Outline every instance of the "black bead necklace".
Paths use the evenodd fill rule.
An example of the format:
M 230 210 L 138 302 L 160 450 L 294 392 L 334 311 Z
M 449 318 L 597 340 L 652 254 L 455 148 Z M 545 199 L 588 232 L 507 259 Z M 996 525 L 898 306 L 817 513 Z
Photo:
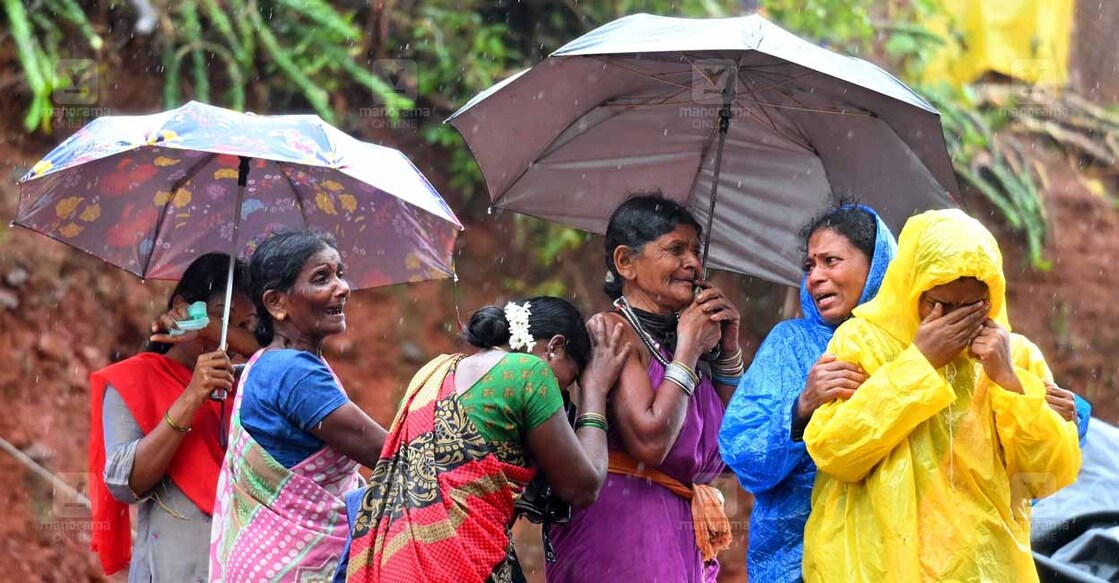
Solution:
M 643 343 L 661 365 L 667 367 L 670 361 L 662 354 L 660 343 L 650 334 L 642 324 L 639 318 L 624 296 L 621 296 L 612 303 L 620 312 L 626 320 L 634 329 Z

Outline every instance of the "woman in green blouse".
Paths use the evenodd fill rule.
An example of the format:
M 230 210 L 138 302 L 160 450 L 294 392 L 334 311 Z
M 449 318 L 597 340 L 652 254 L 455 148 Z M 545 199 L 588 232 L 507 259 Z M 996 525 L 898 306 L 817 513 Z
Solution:
M 513 301 L 504 308 L 486 307 L 473 314 L 462 337 L 481 351 L 471 355 L 442 355 L 429 363 L 412 379 L 355 517 L 346 581 L 379 581 L 390 572 L 394 580 L 429 581 L 512 581 L 519 571 L 512 548 L 513 504 L 539 470 L 544 472 L 555 494 L 579 507 L 595 501 L 607 470 L 605 402 L 631 347 L 621 341 L 622 329 L 597 316 L 585 325 L 579 311 L 565 300 L 546 296 Z M 579 378 L 581 390 L 574 430 L 564 412 L 562 391 Z

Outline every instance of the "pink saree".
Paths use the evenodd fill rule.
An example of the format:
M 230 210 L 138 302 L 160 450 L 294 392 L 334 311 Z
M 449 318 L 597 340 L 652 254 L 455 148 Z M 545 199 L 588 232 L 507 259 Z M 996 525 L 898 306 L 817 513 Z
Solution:
M 212 524 L 209 581 L 258 581 L 283 582 L 330 581 L 343 551 L 348 532 L 343 493 L 363 486 L 363 481 L 356 471 L 357 463 L 326 446 L 290 469 L 284 467 L 255 442 L 241 423 L 242 390 L 237 392 L 232 411 L 229 446 L 220 474 Z M 246 380 L 262 351 L 257 351 L 242 374 L 241 387 L 247 387 Z

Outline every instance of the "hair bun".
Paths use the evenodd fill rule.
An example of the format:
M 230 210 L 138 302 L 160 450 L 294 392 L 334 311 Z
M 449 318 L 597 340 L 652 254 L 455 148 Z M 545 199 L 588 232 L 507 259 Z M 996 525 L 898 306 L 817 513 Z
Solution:
M 509 323 L 503 310 L 496 306 L 487 306 L 478 310 L 471 315 L 470 320 L 462 334 L 462 338 L 472 345 L 481 348 L 491 348 L 506 344 L 510 339 L 511 335 Z

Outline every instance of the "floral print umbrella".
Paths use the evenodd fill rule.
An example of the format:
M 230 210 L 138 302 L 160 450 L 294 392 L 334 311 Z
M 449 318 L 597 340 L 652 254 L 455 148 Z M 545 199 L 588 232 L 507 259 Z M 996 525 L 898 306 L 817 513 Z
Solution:
M 209 251 L 249 255 L 260 241 L 276 229 L 309 228 L 334 235 L 353 288 L 365 288 L 453 276 L 452 250 L 462 224 L 421 172 L 400 151 L 356 140 L 313 115 L 256 116 L 193 102 L 176 109 L 145 116 L 108 116 L 96 119 L 58 146 L 21 179 L 19 210 L 14 224 L 36 231 L 107 261 L 142 278 L 178 279 L 192 260 Z

